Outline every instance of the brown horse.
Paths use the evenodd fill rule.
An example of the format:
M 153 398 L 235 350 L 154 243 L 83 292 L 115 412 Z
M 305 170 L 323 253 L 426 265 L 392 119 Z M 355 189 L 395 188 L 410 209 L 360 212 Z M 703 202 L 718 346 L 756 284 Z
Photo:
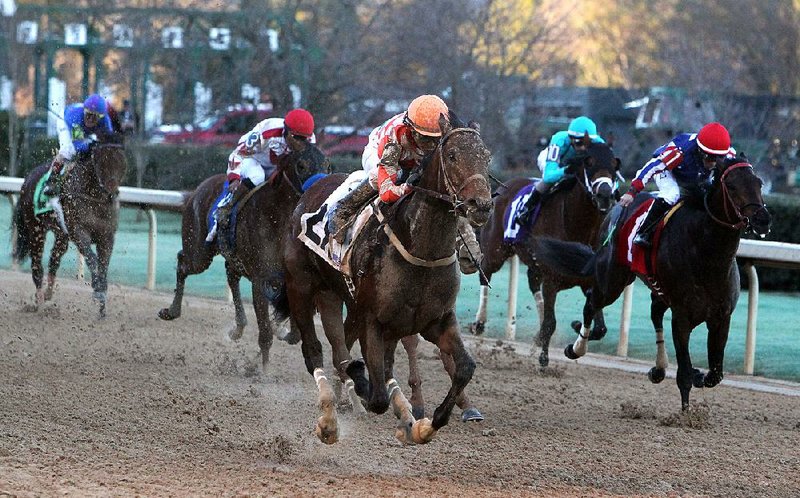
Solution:
M 464 215 L 476 226 L 488 220 L 491 201 L 487 177 L 490 154 L 484 145 L 476 125 L 464 128 L 451 112 L 450 120 L 439 118 L 443 135 L 435 150 L 423 163 L 419 185 L 408 195 L 385 209 L 382 222 L 373 216 L 355 240 L 351 265 L 353 269 L 352 294 L 346 278 L 304 245 L 297 237 L 302 230 L 301 215 L 318 211 L 328 196 L 345 178 L 339 174 L 318 182 L 303 196 L 292 218 L 292 235 L 285 248 L 286 282 L 291 316 L 300 330 L 306 367 L 314 377 L 320 392 L 319 401 L 323 414 L 317 425 L 317 436 L 327 444 L 338 440 L 335 396 L 323 370 L 322 347 L 316 335 L 313 319 L 315 307 L 319 310 L 326 336 L 332 347 L 334 365 L 341 378 L 351 378 L 356 394 L 363 399 L 368 411 L 384 413 L 391 403 L 400 422 L 396 436 L 403 442 L 429 442 L 437 430 L 447 424 L 453 407 L 474 373 L 475 363 L 462 342 L 454 309 L 460 278 L 455 252 L 458 213 Z M 418 333 L 438 346 L 452 382 L 448 394 L 435 411 L 433 420 L 415 420 L 410 405 L 393 377 L 394 356 L 398 340 Z M 359 341 L 365 360 L 350 361 L 349 347 L 355 340 Z M 342 326 L 342 304 L 348 308 L 346 320 Z M 364 376 L 365 362 L 370 378 Z
M 48 171 L 48 165 L 41 165 L 30 172 L 24 180 L 14 218 L 17 229 L 15 260 L 20 262 L 30 255 L 33 280 L 36 288 L 35 307 L 52 298 L 58 268 L 71 240 L 85 259 L 90 272 L 94 299 L 99 303 L 99 317 L 105 317 L 107 294 L 107 271 L 113 248 L 118 221 L 119 203 L 117 198 L 120 186 L 127 169 L 127 161 L 122 146 L 110 136 L 107 141 L 94 144 L 89 153 L 80 155 L 76 158 L 74 166 L 66 178 L 61 197 L 65 225 L 68 233 L 64 233 L 53 210 L 39 215 L 34 215 L 34 196 L 37 184 Z M 47 286 L 43 288 L 43 273 L 42 258 L 46 234 L 49 230 L 55 234 L 55 242 L 50 255 Z M 94 243 L 96 252 L 91 248 Z
M 586 292 L 591 288 L 591 279 L 565 276 L 551 270 L 537 261 L 533 243 L 536 238 L 544 236 L 556 239 L 591 244 L 595 239 L 604 216 L 614 202 L 614 184 L 620 162 L 614 155 L 609 145 L 602 143 L 590 143 L 585 156 L 576 158 L 569 168 L 570 174 L 563 180 L 543 199 L 538 218 L 533 226 L 525 229 L 527 234 L 513 244 L 504 241 L 505 215 L 508 207 L 521 189 L 531 182 L 526 178 L 512 179 L 494 199 L 494 208 L 489 221 L 480 231 L 479 240 L 483 254 L 481 265 L 481 291 L 479 308 L 471 328 L 476 335 L 483 333 L 487 315 L 488 287 L 492 275 L 498 271 L 509 257 L 516 254 L 528 268 L 527 274 L 529 287 L 535 298 L 540 321 L 540 330 L 534 342 L 542 349 L 538 360 L 541 366 L 549 365 L 549 343 L 556 328 L 555 303 L 558 292 L 579 285 Z M 601 310 L 596 318 L 594 334 L 599 338 L 605 334 L 605 326 Z
M 713 183 L 701 199 L 686 198 L 686 205 L 674 212 L 660 234 L 653 267 L 656 280 L 638 275 L 654 292 L 651 307 L 651 318 L 656 331 L 658 352 L 656 367 L 650 371 L 649 378 L 654 384 L 663 380 L 667 361 L 663 341 L 663 317 L 667 309 L 672 309 L 672 333 L 678 365 L 677 378 L 683 409 L 689 407 L 689 395 L 692 387 L 715 387 L 723 378 L 723 360 L 730 324 L 730 319 L 739 297 L 740 283 L 735 257 L 742 232 L 749 229 L 762 236 L 769 232 L 771 217 L 764 204 L 761 192 L 762 182 L 755 174 L 751 165 L 739 157 L 717 166 Z M 603 233 L 613 230 L 613 237 L 595 252 L 589 246 L 546 239 L 537 241 L 537 253 L 542 261 L 560 271 L 581 278 L 592 278 L 594 282 L 583 311 L 583 333 L 564 352 L 574 360 L 586 353 L 586 337 L 594 312 L 614 302 L 636 276 L 628 265 L 620 261 L 617 246 L 626 243 L 628 234 L 619 229 L 651 196 L 642 192 L 627 209 L 614 208 L 604 224 Z M 704 321 L 708 327 L 708 371 L 705 375 L 692 367 L 689 351 L 690 332 Z
M 247 202 L 240 204 L 235 229 L 235 241 L 232 252 L 226 255 L 226 276 L 234 299 L 236 327 L 229 332 L 230 338 L 236 340 L 240 338 L 247 323 L 240 292 L 239 284 L 242 275 L 252 282 L 252 298 L 259 330 L 258 342 L 262 356 L 262 367 L 266 367 L 273 338 L 273 333 L 268 306 L 269 299 L 283 299 L 276 294 L 283 279 L 282 249 L 286 232 L 285 226 L 302 193 L 305 182 L 315 175 L 329 172 L 329 161 L 314 144 L 302 142 L 296 149 L 281 157 L 274 173 L 268 181 L 255 191 Z M 182 220 L 182 248 L 177 255 L 177 280 L 172 305 L 159 311 L 159 317 L 167 321 L 180 317 L 185 283 L 187 276 L 201 273 L 209 267 L 214 256 L 221 253 L 217 241 L 231 234 L 220 231 L 214 243 L 207 243 L 205 239 L 208 232 L 208 214 L 222 191 L 226 175 L 221 174 L 205 179 L 185 201 Z

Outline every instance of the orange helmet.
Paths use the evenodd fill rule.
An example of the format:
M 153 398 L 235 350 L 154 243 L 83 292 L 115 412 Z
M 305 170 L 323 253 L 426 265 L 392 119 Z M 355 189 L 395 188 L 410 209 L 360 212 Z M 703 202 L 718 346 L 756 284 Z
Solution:
M 440 114 L 448 115 L 448 107 L 442 99 L 434 95 L 423 95 L 414 99 L 410 104 L 408 108 L 407 115 L 408 120 L 413 128 L 420 134 L 428 136 L 441 136 L 441 131 L 439 125 L 439 118 Z

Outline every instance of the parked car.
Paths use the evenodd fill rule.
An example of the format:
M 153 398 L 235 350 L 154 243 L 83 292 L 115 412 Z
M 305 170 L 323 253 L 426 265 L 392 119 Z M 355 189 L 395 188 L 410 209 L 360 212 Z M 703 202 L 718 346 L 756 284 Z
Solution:
M 322 151 L 329 156 L 343 155 L 356 157 L 360 158 L 368 142 L 371 129 L 367 128 L 357 129 L 351 126 L 342 126 L 330 125 L 325 127 L 318 135 L 318 143 Z
M 206 118 L 196 126 L 164 125 L 152 135 L 151 142 L 156 143 L 197 145 L 202 146 L 223 146 L 232 148 L 236 146 L 241 136 L 252 129 L 258 122 L 272 116 L 271 109 L 247 109 L 238 108 Z

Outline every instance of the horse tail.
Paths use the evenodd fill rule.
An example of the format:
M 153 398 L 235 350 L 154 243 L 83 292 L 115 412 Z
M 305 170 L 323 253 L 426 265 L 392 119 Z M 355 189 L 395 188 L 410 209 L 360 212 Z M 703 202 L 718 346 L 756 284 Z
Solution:
M 262 290 L 265 296 L 273 307 L 273 319 L 278 322 L 286 320 L 289 316 L 289 303 L 284 276 L 282 272 L 276 272 L 264 281 Z
M 18 263 L 22 263 L 29 256 L 31 247 L 29 230 L 25 222 L 24 211 L 22 207 L 23 201 L 20 199 L 15 208 L 14 215 L 12 221 L 12 228 L 16 227 L 16 242 L 14 251 L 12 255 L 13 260 Z
M 536 259 L 561 274 L 575 278 L 585 278 L 593 275 L 597 256 L 591 247 L 581 243 L 569 242 L 544 237 L 538 238 L 534 242 Z

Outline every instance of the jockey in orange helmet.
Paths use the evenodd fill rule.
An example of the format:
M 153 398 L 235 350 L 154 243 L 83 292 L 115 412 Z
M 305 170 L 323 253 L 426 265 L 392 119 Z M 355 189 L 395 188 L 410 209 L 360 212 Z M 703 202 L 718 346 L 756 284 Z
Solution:
M 229 194 L 220 201 L 214 223 L 205 241 L 211 242 L 215 238 L 218 223 L 227 224 L 233 207 L 248 191 L 264 182 L 275 169 L 279 158 L 298 148 L 304 142 L 316 143 L 314 118 L 310 112 L 304 109 L 298 108 L 290 111 L 282 118 L 268 118 L 260 122 L 250 131 L 241 137 L 237 146 L 229 157 L 227 176 L 229 184 Z
M 437 95 L 422 95 L 413 100 L 406 111 L 394 116 L 373 130 L 370 134 L 368 143 L 362 155 L 362 166 L 369 177 L 345 196 L 337 205 L 329 217 L 328 230 L 340 244 L 344 241 L 349 220 L 358 212 L 361 206 L 375 195 L 376 190 L 381 200 L 386 203 L 392 203 L 411 191 L 412 187 L 406 181 L 411 171 L 420 164 L 421 160 L 436 149 L 442 134 L 439 124 L 440 115 L 448 118 L 449 110 L 445 102 Z M 467 249 L 476 259 L 480 254 L 480 249 L 471 226 L 465 219 L 459 217 L 459 230 L 466 241 Z M 466 274 L 474 272 L 477 268 L 466 268 L 462 267 Z

